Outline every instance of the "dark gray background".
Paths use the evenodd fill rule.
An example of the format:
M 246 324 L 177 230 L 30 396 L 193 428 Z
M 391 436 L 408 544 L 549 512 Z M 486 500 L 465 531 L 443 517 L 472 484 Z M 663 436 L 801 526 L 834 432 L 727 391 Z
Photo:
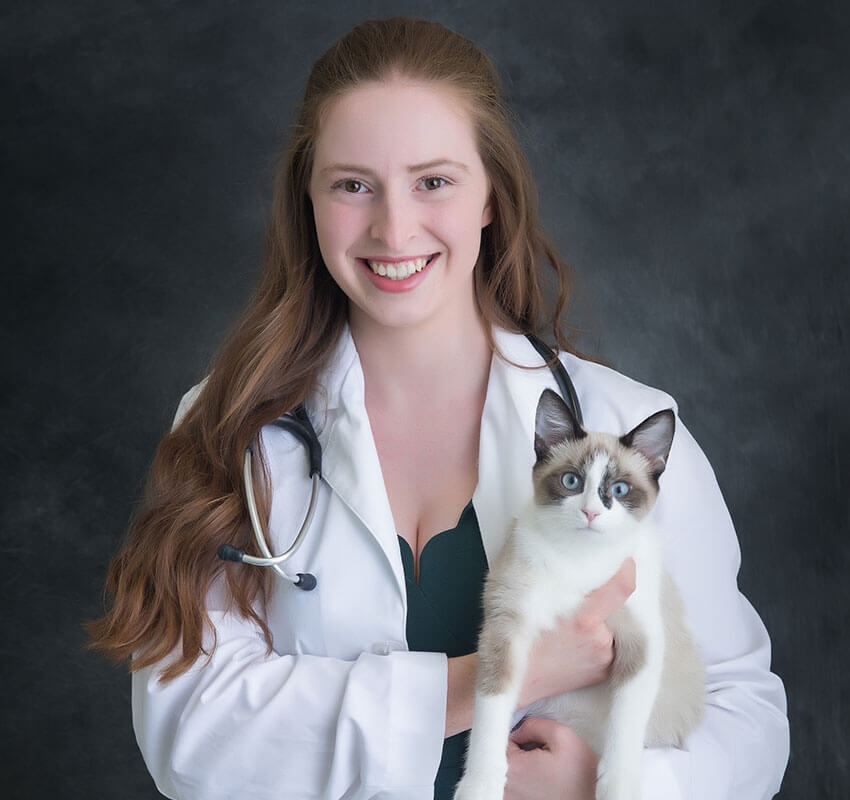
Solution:
M 606 2 L 286 3 L 7 0 L 0 15 L 0 59 L 3 263 L 0 302 L 3 328 L 2 545 L 2 775 L 8 798 L 151 798 L 157 796 L 135 747 L 130 724 L 127 675 L 83 650 L 82 620 L 98 614 L 104 571 L 122 536 L 149 461 L 183 391 L 198 380 L 258 274 L 272 163 L 312 62 L 340 34 L 364 18 L 407 12 L 443 21 L 481 43 L 500 68 L 540 185 L 545 222 L 581 279 L 572 315 L 584 348 L 638 379 L 669 390 L 713 463 L 737 524 L 743 555 L 740 583 L 773 634 L 775 670 L 787 681 L 792 727 L 792 756 L 782 798 L 848 798 L 848 542 L 848 185 L 850 153 L 850 29 L 846 2 Z

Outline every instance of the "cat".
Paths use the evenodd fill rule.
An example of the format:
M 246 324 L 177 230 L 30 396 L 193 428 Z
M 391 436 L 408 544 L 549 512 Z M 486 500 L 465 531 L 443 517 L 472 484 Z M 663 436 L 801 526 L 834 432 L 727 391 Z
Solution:
M 480 639 L 474 716 L 464 774 L 456 789 L 455 800 L 502 800 L 507 770 L 506 748 L 512 719 L 532 646 L 539 632 L 553 627 L 558 616 L 572 616 L 590 592 L 607 582 L 630 556 L 636 563 L 636 588 L 623 607 L 608 619 L 615 641 L 615 655 L 609 677 L 602 683 L 533 704 L 526 715 L 549 717 L 572 727 L 599 756 L 596 800 L 639 800 L 641 759 L 643 746 L 678 746 L 703 715 L 706 672 L 684 616 L 683 606 L 672 580 L 663 572 L 661 542 L 648 516 L 656 500 L 674 435 L 675 417 L 671 410 L 658 411 L 622 437 L 584 431 L 560 396 L 547 388 L 540 397 L 536 414 L 532 500 L 515 521 L 504 547 L 491 568 L 484 588 L 484 618 Z

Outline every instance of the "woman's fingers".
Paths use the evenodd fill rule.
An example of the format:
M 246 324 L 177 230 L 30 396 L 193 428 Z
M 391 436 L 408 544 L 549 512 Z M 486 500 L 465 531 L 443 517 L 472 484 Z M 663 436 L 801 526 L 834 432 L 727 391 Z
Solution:
M 536 700 L 597 683 L 606 678 L 614 657 L 613 635 L 605 620 L 624 604 L 635 587 L 635 565 L 633 559 L 627 559 L 619 571 L 604 585 L 589 595 L 573 617 L 560 618 L 554 628 L 542 632 L 538 637 L 533 648 L 521 696 L 521 707 Z
M 551 720 L 537 717 L 527 717 L 519 727 L 510 733 L 510 741 L 523 749 L 528 749 L 533 745 L 547 748 L 564 726 Z
M 551 720 L 531 717 L 526 720 L 521 727 L 512 733 L 508 748 L 508 776 L 504 794 L 505 800 L 593 800 L 598 758 L 572 729 Z

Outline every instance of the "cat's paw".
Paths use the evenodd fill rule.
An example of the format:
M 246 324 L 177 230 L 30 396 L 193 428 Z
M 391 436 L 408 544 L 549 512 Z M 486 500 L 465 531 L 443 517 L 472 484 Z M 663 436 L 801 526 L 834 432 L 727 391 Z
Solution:
M 603 758 L 600 762 L 598 770 L 595 796 L 596 800 L 640 800 L 641 796 L 639 774 L 635 774 L 628 770 L 616 769 L 609 769 Z
M 476 779 L 469 776 L 464 776 L 455 789 L 454 800 L 503 800 L 505 780 L 481 779 Z

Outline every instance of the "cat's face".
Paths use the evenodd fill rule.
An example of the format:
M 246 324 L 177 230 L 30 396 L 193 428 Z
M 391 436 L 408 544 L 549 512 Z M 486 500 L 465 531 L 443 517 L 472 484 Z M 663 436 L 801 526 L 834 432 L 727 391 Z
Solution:
M 664 469 L 672 442 L 675 419 L 672 411 L 663 411 L 651 416 L 623 437 L 602 433 L 588 433 L 579 426 L 560 397 L 547 389 L 541 396 L 537 410 L 535 444 L 537 459 L 533 474 L 536 503 L 543 507 L 556 507 L 565 529 L 588 535 L 628 535 L 653 507 L 659 491 L 658 479 Z

